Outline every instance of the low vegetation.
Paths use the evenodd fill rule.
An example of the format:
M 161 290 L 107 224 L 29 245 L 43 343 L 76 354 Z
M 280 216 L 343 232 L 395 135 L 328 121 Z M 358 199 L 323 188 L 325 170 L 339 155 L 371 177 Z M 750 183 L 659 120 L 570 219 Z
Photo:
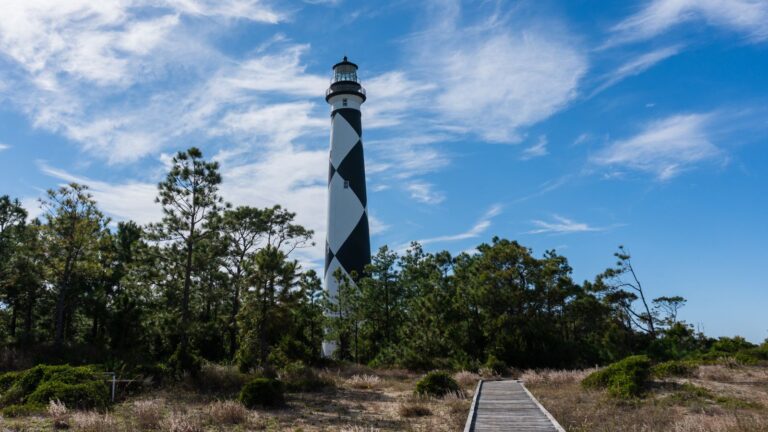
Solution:
M 582 385 L 586 388 L 597 389 L 604 389 L 613 397 L 626 399 L 640 396 L 646 389 L 651 372 L 651 360 L 646 356 L 631 356 L 610 365 L 603 369 L 593 372 L 582 381 Z
M 624 392 L 616 393 L 606 386 L 597 389 L 585 380 L 608 381 L 607 375 L 628 377 L 638 364 L 644 365 L 646 361 L 639 359 L 619 362 L 621 366 L 612 365 L 588 376 L 582 371 L 526 371 L 521 375 L 528 388 L 569 432 L 635 432 L 639 431 L 710 432 L 751 432 L 768 431 L 768 365 L 746 365 L 733 362 L 726 357 L 718 361 L 709 360 L 659 363 L 651 368 L 652 372 L 642 387 L 644 391 L 627 399 Z
M 416 383 L 415 393 L 422 396 L 430 396 L 441 397 L 451 393 L 456 394 L 461 392 L 461 389 L 456 381 L 451 376 L 448 372 L 440 371 L 433 371 L 428 373 Z

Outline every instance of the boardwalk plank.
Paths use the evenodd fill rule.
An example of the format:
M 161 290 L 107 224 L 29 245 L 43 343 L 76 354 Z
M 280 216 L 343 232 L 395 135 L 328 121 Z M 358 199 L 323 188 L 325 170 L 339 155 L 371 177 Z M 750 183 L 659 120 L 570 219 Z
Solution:
M 508 380 L 506 381 L 485 381 L 478 385 L 477 394 L 471 408 L 465 431 L 484 432 L 495 431 L 530 432 L 564 432 L 562 428 L 531 395 L 520 382 Z

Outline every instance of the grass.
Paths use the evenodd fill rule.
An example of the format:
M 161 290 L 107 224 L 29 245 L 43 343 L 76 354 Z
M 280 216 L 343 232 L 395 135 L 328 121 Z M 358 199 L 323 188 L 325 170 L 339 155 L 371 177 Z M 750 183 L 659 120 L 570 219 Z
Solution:
M 661 431 L 684 432 L 753 432 L 768 431 L 768 368 L 759 366 L 735 365 L 729 363 L 725 365 L 709 365 L 699 366 L 683 373 L 662 373 L 663 377 L 654 378 L 643 397 L 626 400 L 618 400 L 610 396 L 606 390 L 585 389 L 580 383 L 587 374 L 582 371 L 525 371 L 521 377 L 531 391 L 568 432 L 644 432 Z
M 441 398 L 414 396 L 413 391 L 421 374 L 395 369 L 376 369 L 350 365 L 341 368 L 316 371 L 319 376 L 333 384 L 318 391 L 286 393 L 284 407 L 249 410 L 236 402 L 236 386 L 230 383 L 250 379 L 224 367 L 209 367 L 210 375 L 216 377 L 215 390 L 202 392 L 199 387 L 203 382 L 185 382 L 152 390 L 119 402 L 107 411 L 89 411 L 66 409 L 56 404 L 34 413 L 0 420 L 0 431 L 51 432 L 55 420 L 66 424 L 70 431 L 151 432 L 342 431 L 461 431 L 465 422 L 475 384 L 481 375 L 466 371 L 454 374 L 465 394 L 451 393 Z M 653 379 L 642 397 L 625 400 L 610 398 L 606 389 L 584 389 L 580 382 L 594 370 L 567 371 L 549 370 L 523 372 L 520 377 L 541 402 L 569 432 L 725 432 L 768 431 L 768 366 L 728 365 L 702 365 L 684 376 L 669 376 Z
M 243 377 L 224 367 L 209 367 L 207 372 L 215 378 L 214 390 L 202 391 L 203 380 L 183 382 L 174 386 L 148 390 L 139 395 L 117 403 L 107 412 L 67 410 L 63 415 L 71 431 L 150 432 L 214 432 L 279 431 L 453 431 L 462 430 L 471 401 L 471 389 L 467 390 L 468 396 L 447 395 L 443 398 L 418 398 L 413 396 L 415 385 L 422 374 L 395 369 L 375 369 L 353 365 L 340 368 L 317 371 L 318 375 L 334 384 L 317 391 L 286 393 L 284 407 L 247 410 L 237 402 L 236 386 L 229 384 L 251 377 Z M 0 419 L 0 431 L 49 432 L 53 429 L 53 419 L 44 409 L 37 414 Z

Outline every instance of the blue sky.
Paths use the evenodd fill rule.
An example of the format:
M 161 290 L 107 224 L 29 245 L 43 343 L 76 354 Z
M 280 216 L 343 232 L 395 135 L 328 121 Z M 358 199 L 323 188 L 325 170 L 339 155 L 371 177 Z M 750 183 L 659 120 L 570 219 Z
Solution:
M 0 193 L 20 198 L 34 216 L 43 190 L 72 180 L 89 184 L 102 209 L 115 220 L 133 219 L 144 224 L 159 218 L 154 189 L 174 152 L 195 145 L 222 164 L 224 198 L 235 204 L 265 206 L 280 203 L 298 213 L 298 221 L 316 231 L 317 247 L 299 252 L 306 267 L 321 264 L 324 237 L 329 115 L 323 96 L 333 64 L 346 54 L 357 63 L 369 95 L 363 114 L 373 244 L 400 248 L 417 239 L 429 250 L 467 251 L 497 235 L 518 240 L 539 255 L 553 247 L 570 259 L 576 280 L 589 279 L 614 262 L 612 254 L 621 243 L 632 253 L 641 279 L 651 296 L 678 294 L 690 299 L 680 316 L 713 336 L 741 334 L 756 342 L 768 337 L 768 288 L 765 279 L 768 202 L 768 4 L 763 0 L 530 1 L 505 2 L 308 0 L 304 1 L 207 0 L 5 0 L 0 23 Z

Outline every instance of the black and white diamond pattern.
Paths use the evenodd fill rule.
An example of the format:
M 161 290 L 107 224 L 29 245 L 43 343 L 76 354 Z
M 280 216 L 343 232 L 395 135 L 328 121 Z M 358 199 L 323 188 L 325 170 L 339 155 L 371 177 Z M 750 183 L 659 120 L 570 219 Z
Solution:
M 338 283 L 333 275 L 339 267 L 348 275 L 354 271 L 359 276 L 363 274 L 364 267 L 371 261 L 363 148 L 361 137 L 361 114 L 359 110 L 351 108 L 341 108 L 332 112 L 332 122 L 328 193 L 328 226 L 326 246 L 325 275 L 326 289 L 332 299 L 338 293 Z

